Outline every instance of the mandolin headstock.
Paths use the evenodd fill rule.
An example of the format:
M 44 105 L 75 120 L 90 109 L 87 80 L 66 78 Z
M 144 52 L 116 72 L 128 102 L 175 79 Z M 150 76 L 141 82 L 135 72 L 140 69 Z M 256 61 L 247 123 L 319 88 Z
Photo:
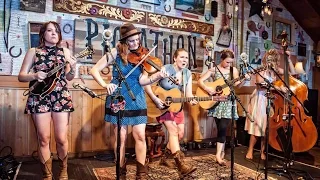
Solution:
M 94 48 L 93 50 L 92 46 L 87 46 L 86 49 L 83 50 L 75 55 L 76 58 L 82 58 L 89 55 L 93 55 L 94 53 Z

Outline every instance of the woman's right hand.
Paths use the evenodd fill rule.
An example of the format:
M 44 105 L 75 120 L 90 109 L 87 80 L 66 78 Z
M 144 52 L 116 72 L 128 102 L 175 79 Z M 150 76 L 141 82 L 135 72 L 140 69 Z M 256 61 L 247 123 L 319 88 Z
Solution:
M 215 95 L 216 93 L 215 89 L 211 87 L 206 87 L 203 89 L 207 91 L 209 95 Z
M 164 107 L 164 102 L 159 98 L 157 97 L 153 99 L 153 101 L 159 109 L 163 109 Z
M 42 71 L 37 71 L 39 72 L 34 73 L 34 76 L 37 81 L 41 82 L 47 77 L 47 73 L 46 73 Z
M 113 94 L 113 93 L 117 88 L 118 86 L 116 84 L 110 83 L 105 86 L 104 87 L 106 90 L 107 88 L 107 92 L 109 95 Z

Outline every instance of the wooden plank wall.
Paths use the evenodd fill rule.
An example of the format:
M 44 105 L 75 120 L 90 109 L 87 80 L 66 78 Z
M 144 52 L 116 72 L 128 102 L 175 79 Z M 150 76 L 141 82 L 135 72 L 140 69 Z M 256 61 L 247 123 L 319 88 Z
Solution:
M 37 150 L 36 132 L 31 119 L 30 115 L 23 114 L 27 98 L 22 94 L 27 88 L 29 83 L 19 83 L 16 76 L 0 76 L 1 80 L 0 85 L 0 148 L 7 146 L 11 146 L 16 156 L 29 156 Z M 104 123 L 104 101 L 97 98 L 93 99 L 88 95 L 82 91 L 71 87 L 72 82 L 82 83 L 78 78 L 69 83 L 71 95 L 74 103 L 75 111 L 71 115 L 68 135 L 69 147 L 69 152 L 74 153 L 93 152 L 108 150 L 113 150 L 113 127 L 108 123 Z M 206 110 L 201 109 L 198 105 L 191 107 L 188 103 L 184 106 L 186 121 L 184 141 L 191 141 L 197 139 L 210 138 L 215 137 L 216 130 L 214 121 L 206 119 Z M 93 80 L 86 80 L 86 86 L 93 90 L 98 94 L 104 93 L 104 90 Z M 128 127 L 128 134 L 127 147 L 134 148 L 134 141 L 132 135 L 132 128 Z M 55 142 L 53 132 L 53 128 L 51 128 L 51 149 L 54 154 L 56 151 Z M 193 90 L 196 90 L 197 85 L 194 85 Z M 154 122 L 154 119 L 149 119 L 149 122 Z

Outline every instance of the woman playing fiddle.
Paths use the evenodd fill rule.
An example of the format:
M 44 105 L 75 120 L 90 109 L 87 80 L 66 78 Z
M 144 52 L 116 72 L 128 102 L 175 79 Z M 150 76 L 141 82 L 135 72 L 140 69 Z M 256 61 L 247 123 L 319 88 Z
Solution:
M 250 99 L 248 107 L 248 111 L 251 116 L 253 121 L 247 118 L 245 125 L 245 130 L 251 135 L 250 138 L 249 147 L 246 156 L 247 159 L 253 159 L 253 149 L 258 137 L 261 137 L 261 155 L 260 157 L 263 161 L 266 157 L 264 152 L 265 148 L 265 139 L 264 137 L 266 128 L 267 118 L 266 111 L 267 101 L 267 97 L 265 96 L 266 90 L 265 88 L 258 86 L 256 88 L 250 97 Z M 276 49 L 271 49 L 266 52 L 262 60 L 262 64 L 268 69 L 260 73 L 262 75 L 272 83 L 276 80 L 276 76 L 271 69 L 271 66 L 275 70 L 281 75 L 284 74 L 284 70 L 279 67 L 280 62 L 280 55 Z M 290 73 L 295 74 L 294 67 L 290 59 L 290 53 L 291 52 L 287 51 L 289 64 Z M 257 84 L 261 84 L 265 80 L 257 74 L 256 79 Z M 283 91 L 281 92 L 286 92 L 286 88 L 281 87 L 277 90 Z
M 136 164 L 137 168 L 136 179 L 147 179 L 146 150 L 145 130 L 147 121 L 147 108 L 144 90 L 142 86 L 150 84 L 166 76 L 166 74 L 164 70 L 158 72 L 149 77 L 148 75 L 140 65 L 127 77 L 126 81 L 135 96 L 136 100 L 133 102 L 128 92 L 130 91 L 123 85 L 119 93 L 123 96 L 126 103 L 124 112 L 122 117 L 120 139 L 121 144 L 120 147 L 120 178 L 125 180 L 126 176 L 125 145 L 127 134 L 127 126 L 132 124 L 133 128 L 132 134 L 135 140 Z M 133 24 L 128 23 L 120 26 L 120 39 L 118 44 L 111 51 L 112 56 L 109 54 L 103 56 L 91 70 L 91 74 L 98 83 L 107 90 L 108 94 L 112 95 L 118 87 L 119 79 L 119 73 L 117 71 L 113 61 L 118 64 L 119 68 L 124 76 L 130 72 L 135 66 L 135 64 L 130 63 L 129 55 L 141 48 L 140 35 L 141 32 L 136 29 Z M 114 130 L 114 134 L 117 134 L 117 113 L 114 113 L 110 107 L 111 103 L 112 103 L 111 96 L 108 96 L 106 103 L 106 110 L 105 121 L 113 124 Z M 110 83 L 106 83 L 100 75 L 100 71 L 111 64 L 113 64 L 112 79 Z M 116 144 L 117 140 L 115 135 L 114 151 L 116 155 Z

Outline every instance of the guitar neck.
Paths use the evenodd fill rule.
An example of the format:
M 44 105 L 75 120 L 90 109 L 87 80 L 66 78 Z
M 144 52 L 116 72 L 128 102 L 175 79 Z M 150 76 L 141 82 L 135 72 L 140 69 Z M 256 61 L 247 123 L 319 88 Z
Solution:
M 179 103 L 188 102 L 194 99 L 197 101 L 211 101 L 212 99 L 212 97 L 210 96 L 208 97 L 186 97 L 176 98 L 172 98 L 172 102 L 175 103 Z
M 230 81 L 227 81 L 232 85 L 234 85 L 234 83 L 245 78 L 245 75 L 243 75 L 239 76 L 239 77 L 234 79 Z M 222 85 L 222 88 L 228 87 L 227 83 L 226 83 Z

